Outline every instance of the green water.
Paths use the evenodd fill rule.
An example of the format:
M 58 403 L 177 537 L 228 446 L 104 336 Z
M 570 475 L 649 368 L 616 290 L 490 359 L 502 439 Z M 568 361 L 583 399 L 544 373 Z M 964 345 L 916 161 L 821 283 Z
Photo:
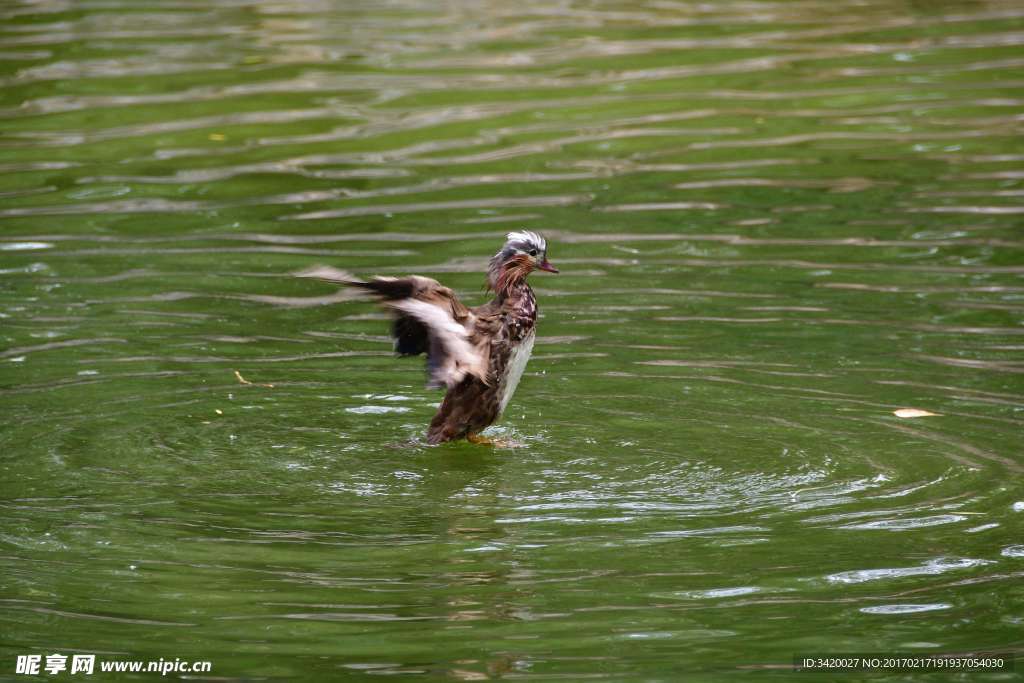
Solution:
M 95 653 L 98 660 L 210 660 L 213 670 L 192 680 L 446 680 L 615 681 L 823 678 L 791 669 L 798 654 L 996 652 L 1018 661 L 1017 672 L 834 674 L 825 680 L 1019 680 L 1024 639 L 1024 278 L 1024 75 L 1024 7 L 1015 2 L 844 1 L 446 2 L 11 0 L 0 7 L 0 680 L 39 680 L 14 673 L 17 655 Z M 372 305 L 289 273 L 321 262 L 364 275 L 418 273 L 442 279 L 472 305 L 484 302 L 482 267 L 510 229 L 542 231 L 561 275 L 534 275 L 542 317 L 534 357 L 503 422 L 490 431 L 524 447 L 424 446 L 421 436 L 441 395 L 425 389 L 422 361 L 391 358 L 386 319 Z M 938 414 L 912 419 L 893 415 L 901 407 Z

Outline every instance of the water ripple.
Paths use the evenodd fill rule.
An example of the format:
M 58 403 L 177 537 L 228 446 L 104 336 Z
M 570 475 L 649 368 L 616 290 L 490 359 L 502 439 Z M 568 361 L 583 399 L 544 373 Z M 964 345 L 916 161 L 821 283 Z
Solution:
M 991 564 L 991 561 L 967 558 L 950 559 L 942 558 L 928 561 L 919 566 L 914 567 L 888 568 L 850 571 L 829 575 L 826 580 L 833 583 L 852 584 L 913 576 L 944 574 L 948 572 L 974 568 Z
M 13 0 L 0 8 L 0 153 L 0 394 L 6 491 L 0 565 L 13 596 L 2 625 L 32 651 L 55 651 L 54 632 L 83 648 L 152 650 L 146 635 L 185 625 L 201 651 L 236 652 L 217 661 L 218 676 L 300 678 L 319 666 L 385 675 L 417 672 L 447 678 L 677 679 L 686 672 L 761 663 L 829 641 L 872 652 L 883 641 L 961 651 L 1002 642 L 1020 619 L 1009 607 L 1024 553 L 1014 534 L 1021 509 L 1022 258 L 1022 8 L 995 0 L 960 4 L 656 0 L 638 3 L 380 3 Z M 547 235 L 558 277 L 536 275 L 541 345 L 496 435 L 526 448 L 427 447 L 421 434 L 440 395 L 423 390 L 422 362 L 391 359 L 387 314 L 335 286 L 289 275 L 320 263 L 362 274 L 435 275 L 472 305 L 487 300 L 482 273 L 505 232 L 527 228 Z M 114 611 L 95 587 L 118 587 Z M 901 407 L 932 413 L 921 420 L 892 414 Z

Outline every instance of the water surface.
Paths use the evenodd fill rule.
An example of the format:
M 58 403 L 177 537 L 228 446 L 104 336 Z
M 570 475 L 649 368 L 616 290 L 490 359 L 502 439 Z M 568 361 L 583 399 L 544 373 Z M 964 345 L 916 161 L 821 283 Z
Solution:
M 209 680 L 322 680 L 394 675 L 423 680 L 720 680 L 731 676 L 788 679 L 800 653 L 996 651 L 1017 659 L 1024 644 L 1022 430 L 1024 423 L 1024 237 L 1023 232 L 1024 9 L 1016 2 L 749 1 L 549 2 L 40 1 L 11 1 L 0 8 L 0 646 L 0 678 L 13 680 L 16 654 L 87 653 L 110 659 L 210 659 Z M 510 229 L 544 232 L 560 276 L 535 275 L 542 316 L 535 356 L 497 435 L 523 444 L 516 450 L 424 445 L 420 438 L 440 396 L 423 388 L 422 362 L 391 358 L 386 319 L 372 305 L 290 273 L 321 262 L 365 275 L 418 273 L 442 279 L 471 304 L 484 302 L 482 268 Z M 908 407 L 935 415 L 897 418 Z

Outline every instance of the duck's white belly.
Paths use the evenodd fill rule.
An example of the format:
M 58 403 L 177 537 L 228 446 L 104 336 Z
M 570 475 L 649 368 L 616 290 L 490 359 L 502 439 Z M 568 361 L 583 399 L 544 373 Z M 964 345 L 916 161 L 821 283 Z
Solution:
M 506 377 L 500 388 L 499 407 L 499 413 L 503 413 L 514 393 L 532 353 L 535 338 L 535 334 L 532 330 L 511 352 L 508 362 Z

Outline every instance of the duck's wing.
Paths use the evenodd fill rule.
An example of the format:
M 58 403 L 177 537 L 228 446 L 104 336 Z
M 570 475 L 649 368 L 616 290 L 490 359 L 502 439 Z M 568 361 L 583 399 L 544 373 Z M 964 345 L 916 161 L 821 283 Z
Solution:
M 368 281 L 361 281 L 342 271 L 328 267 L 320 266 L 296 274 L 305 277 L 313 277 L 361 289 L 375 295 L 394 315 L 392 334 L 395 339 L 395 350 L 400 355 L 427 354 L 428 386 L 453 388 L 471 374 L 487 383 L 487 347 L 476 332 L 477 318 L 473 311 L 461 303 L 453 291 L 435 280 L 421 276 L 397 277 L 376 277 Z

